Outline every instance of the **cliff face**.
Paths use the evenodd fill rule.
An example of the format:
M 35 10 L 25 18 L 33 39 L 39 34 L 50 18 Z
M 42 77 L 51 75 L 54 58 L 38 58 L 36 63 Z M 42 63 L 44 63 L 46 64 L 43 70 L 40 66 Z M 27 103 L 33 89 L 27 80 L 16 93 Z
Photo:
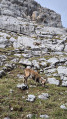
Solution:
M 0 101 L 0 112 L 1 110 L 0 117 L 2 119 L 26 119 L 31 118 L 29 119 L 35 118 L 39 119 L 43 118 L 58 119 L 67 119 L 66 108 L 67 110 L 67 57 L 67 29 L 66 29 L 62 27 L 61 19 L 60 15 L 57 14 L 53 11 L 42 7 L 33 0 L 0 0 Z M 41 76 L 45 79 L 47 78 L 48 84 L 47 82 L 44 88 L 41 84 L 38 84 L 38 86 L 34 85 L 36 84 L 35 80 L 28 80 L 29 90 L 27 85 L 24 85 L 24 70 L 26 67 L 34 69 L 36 71 L 38 71 Z M 20 90 L 18 89 L 16 88 L 20 88 Z M 32 102 L 33 100 L 33 103 L 29 103 Z M 29 79 L 31 78 L 30 76 Z
M 28 21 L 28 25 L 30 21 L 31 22 L 35 21 L 35 22 L 40 24 L 44 24 L 44 26 L 49 26 L 58 27 L 62 27 L 61 18 L 61 16 L 55 12 L 49 9 L 41 7 L 36 1 L 32 0 L 0 0 L 0 28 L 3 29 L 9 30 L 12 31 L 19 32 L 15 29 L 23 29 L 19 27 L 21 26 L 25 23 L 21 23 L 26 21 L 27 23 Z M 7 27 L 5 26 L 9 26 L 9 28 Z

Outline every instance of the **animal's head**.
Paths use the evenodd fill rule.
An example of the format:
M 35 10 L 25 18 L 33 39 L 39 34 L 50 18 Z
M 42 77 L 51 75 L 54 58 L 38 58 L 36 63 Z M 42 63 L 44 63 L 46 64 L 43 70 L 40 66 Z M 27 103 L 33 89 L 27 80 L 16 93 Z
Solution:
M 45 86 L 46 81 L 48 80 L 46 78 L 45 80 L 42 76 L 41 78 L 41 82 L 42 86 Z

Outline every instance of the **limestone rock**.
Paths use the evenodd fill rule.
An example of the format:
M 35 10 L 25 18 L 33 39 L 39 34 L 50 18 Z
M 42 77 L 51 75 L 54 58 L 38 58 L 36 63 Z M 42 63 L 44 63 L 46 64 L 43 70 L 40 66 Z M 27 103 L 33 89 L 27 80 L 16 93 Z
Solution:
M 5 117 L 4 119 L 11 119 L 9 117 Z
M 4 70 L 0 70 L 0 78 L 5 75 L 5 71 Z
M 35 96 L 30 94 L 29 96 L 28 94 L 28 99 L 26 99 L 27 101 L 32 102 L 34 101 L 36 97 Z
M 8 58 L 4 55 L 0 55 L 0 66 L 2 66 L 6 60 Z
M 66 81 L 62 81 L 62 86 L 67 87 L 67 79 Z
M 36 119 L 37 115 L 38 114 L 28 114 L 26 117 L 29 119 L 31 119 L 35 117 Z
M 15 42 L 13 44 L 14 48 L 22 48 L 24 46 L 25 47 L 29 47 L 34 48 L 36 46 L 33 45 L 34 39 L 29 38 L 31 37 L 24 36 L 20 37 L 20 35 L 16 41 L 15 39 Z M 29 41 L 30 41 L 30 42 L 29 43 Z
M 33 114 L 28 114 L 27 117 L 29 119 L 31 119 L 33 116 Z
M 39 63 L 35 60 L 34 61 L 33 59 L 32 64 L 35 68 L 40 69 Z
M 49 118 L 49 116 L 45 114 L 46 115 L 40 115 L 40 118 L 47 119 Z
M 67 110 L 67 103 L 62 105 L 61 104 L 60 108 L 63 109 Z
M 4 71 L 11 71 L 13 68 L 14 70 L 15 64 L 11 63 L 7 63 L 7 65 L 6 63 L 4 68 L 3 66 Z
M 67 52 L 67 42 L 64 49 L 65 52 Z
M 20 89 L 24 90 L 28 89 L 28 86 L 26 84 L 22 83 L 23 84 L 19 84 L 16 86 Z
M 48 69 L 47 73 L 48 71 L 48 73 L 52 73 L 56 72 L 56 68 L 51 68 L 53 69 Z
M 23 75 L 19 74 L 17 74 L 17 76 L 19 79 L 23 79 L 25 77 Z
M 41 99 L 45 100 L 49 98 L 50 97 L 48 93 L 43 93 L 37 97 L 40 99 Z
M 30 61 L 27 59 L 20 59 L 19 64 L 23 64 L 25 66 L 31 66 L 32 65 L 31 61 Z
M 11 36 L 5 33 L 1 33 L 0 31 L 0 48 L 5 48 L 9 46 L 10 46 L 10 41 L 6 38 L 9 38 Z
M 22 20 L 23 22 L 26 21 L 30 21 L 35 20 L 35 22 L 43 24 L 46 26 L 61 27 L 62 27 L 61 18 L 61 16 L 52 10 L 45 8 L 41 7 L 36 1 L 32 0 L 24 0 L 26 1 L 22 0 L 23 1 L 19 0 L 9 0 L 11 1 L 7 0 L 1 0 L 0 3 L 0 28 L 3 29 L 15 32 L 21 33 L 25 33 L 24 30 L 25 29 L 27 33 L 28 31 L 27 35 L 29 33 L 30 29 L 32 30 L 32 28 L 30 28 L 29 30 L 29 26 L 23 26 L 22 24 Z
M 57 80 L 54 78 L 48 78 L 48 83 L 52 84 L 59 85 L 59 80 Z
M 55 58 L 51 58 L 47 61 L 50 63 L 54 65 L 59 61 L 58 59 L 54 57 Z
M 67 72 L 67 67 L 63 66 L 60 66 L 57 68 L 58 74 L 65 74 L 66 76 Z

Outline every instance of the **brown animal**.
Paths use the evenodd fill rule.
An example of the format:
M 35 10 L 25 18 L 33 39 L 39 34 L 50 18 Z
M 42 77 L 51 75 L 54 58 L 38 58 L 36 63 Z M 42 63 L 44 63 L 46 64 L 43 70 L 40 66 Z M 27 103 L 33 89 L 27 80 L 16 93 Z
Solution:
M 31 69 L 27 68 L 24 70 L 24 83 L 28 84 L 27 83 L 27 80 L 30 76 L 37 84 L 37 82 L 41 84 L 43 85 L 41 86 L 45 86 L 45 84 L 47 80 L 48 79 L 45 79 L 38 74 L 39 73 Z

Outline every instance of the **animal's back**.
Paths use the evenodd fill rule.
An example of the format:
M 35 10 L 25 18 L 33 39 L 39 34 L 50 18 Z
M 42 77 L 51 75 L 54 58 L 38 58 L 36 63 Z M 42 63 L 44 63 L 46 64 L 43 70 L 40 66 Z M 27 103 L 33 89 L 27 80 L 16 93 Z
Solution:
M 25 71 L 25 76 L 28 77 L 29 76 L 38 78 L 37 77 L 39 78 L 40 77 L 38 73 L 39 72 L 37 72 L 32 69 L 26 68 Z

